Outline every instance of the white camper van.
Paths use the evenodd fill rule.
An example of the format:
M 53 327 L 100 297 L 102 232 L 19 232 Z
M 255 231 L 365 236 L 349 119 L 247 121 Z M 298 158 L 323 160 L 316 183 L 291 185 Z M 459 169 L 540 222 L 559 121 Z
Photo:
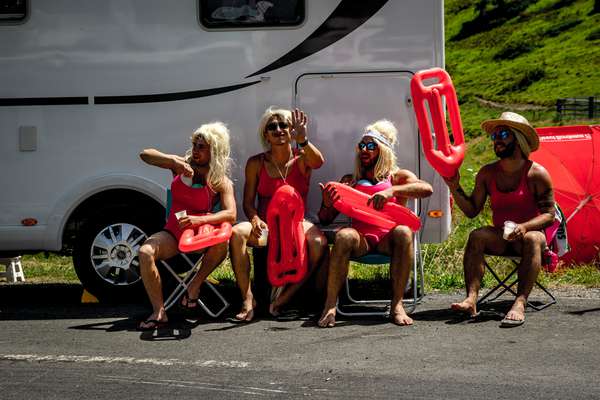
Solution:
M 434 186 L 434 196 L 421 202 L 418 211 L 423 223 L 420 237 L 424 243 L 445 241 L 450 229 L 449 196 L 443 181 L 428 165 L 422 153 L 409 90 L 410 77 L 418 70 L 444 66 L 443 0 L 174 0 L 1 0 L 0 13 L 0 252 L 73 249 L 75 269 L 86 289 L 100 296 L 112 296 L 140 285 L 136 252 L 145 237 L 163 227 L 166 190 L 172 178 L 167 171 L 147 166 L 137 156 L 143 148 L 154 147 L 170 153 L 184 154 L 191 134 L 202 123 L 221 120 L 231 129 L 236 197 L 241 207 L 245 163 L 248 157 L 261 151 L 257 133 L 258 119 L 268 106 L 301 107 L 310 116 L 309 137 L 325 155 L 326 165 L 313 173 L 306 217 L 314 219 L 321 201 L 317 183 L 338 179 L 352 169 L 352 151 L 366 124 L 383 117 L 394 121 L 400 132 L 396 150 L 400 164 Z

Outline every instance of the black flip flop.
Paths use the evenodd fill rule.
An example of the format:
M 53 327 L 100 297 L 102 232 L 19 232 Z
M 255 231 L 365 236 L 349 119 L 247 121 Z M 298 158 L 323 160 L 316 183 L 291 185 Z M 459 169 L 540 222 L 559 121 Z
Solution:
M 139 323 L 137 327 L 137 331 L 153 331 L 160 328 L 164 327 L 169 323 L 167 322 L 161 321 L 154 319 L 148 319 L 144 321 Z M 142 327 L 141 326 L 142 323 L 146 325 L 152 324 L 150 326 Z

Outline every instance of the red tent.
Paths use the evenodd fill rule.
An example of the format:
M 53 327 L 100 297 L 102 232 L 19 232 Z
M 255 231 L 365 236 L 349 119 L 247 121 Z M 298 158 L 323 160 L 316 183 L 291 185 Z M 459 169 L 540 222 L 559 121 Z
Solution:
M 537 128 L 540 139 L 540 148 L 535 152 L 531 154 L 531 158 L 545 167 L 549 172 L 553 181 L 555 197 L 567 219 L 567 226 L 568 238 L 572 250 L 561 258 L 567 262 L 587 263 L 597 257 L 600 251 L 600 235 L 596 229 L 600 229 L 600 125 L 592 126 L 569 126 Z

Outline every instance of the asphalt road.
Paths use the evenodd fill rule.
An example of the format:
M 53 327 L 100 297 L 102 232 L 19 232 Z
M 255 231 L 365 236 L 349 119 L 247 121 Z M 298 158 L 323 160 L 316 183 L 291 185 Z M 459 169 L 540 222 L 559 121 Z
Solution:
M 149 333 L 135 332 L 136 322 L 147 315 L 145 307 L 138 305 L 109 306 L 68 304 L 13 304 L 0 306 L 0 399 L 42 398 L 46 399 L 105 398 L 220 398 L 391 398 L 498 399 L 503 398 L 578 399 L 600 398 L 600 348 L 599 344 L 600 298 L 560 298 L 560 303 L 540 312 L 529 312 L 524 326 L 510 329 L 499 329 L 501 314 L 509 303 L 501 301 L 488 308 L 477 321 L 459 318 L 448 310 L 448 304 L 460 296 L 428 295 L 413 315 L 416 324 L 411 327 L 398 327 L 380 318 L 342 320 L 334 329 L 319 329 L 311 319 L 281 322 L 267 319 L 244 325 L 205 319 L 193 320 L 174 315 L 168 328 Z

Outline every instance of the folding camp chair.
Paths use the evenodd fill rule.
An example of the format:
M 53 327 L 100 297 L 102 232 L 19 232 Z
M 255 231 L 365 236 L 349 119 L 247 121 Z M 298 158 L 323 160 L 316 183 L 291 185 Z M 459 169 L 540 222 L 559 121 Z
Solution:
M 169 271 L 176 281 L 176 286 L 167 298 L 165 302 L 165 309 L 167 310 L 173 306 L 187 289 L 190 283 L 193 279 L 200 268 L 204 253 L 200 253 L 195 263 L 190 257 L 190 255 L 181 252 L 180 255 L 185 264 L 187 271 L 181 272 L 172 266 L 165 260 L 161 260 L 162 265 Z M 205 287 L 209 288 L 216 297 L 218 303 L 216 309 L 212 309 L 203 301 L 198 298 L 198 304 L 210 317 L 215 318 L 219 317 L 229 306 L 228 302 L 220 293 L 214 285 L 207 280 L 203 283 Z M 169 215 L 171 204 L 171 191 L 167 188 L 167 200 L 166 215 Z
M 388 317 L 390 312 L 390 299 L 367 299 L 359 300 L 354 298 L 350 292 L 350 281 L 347 277 L 344 290 L 349 304 L 340 304 L 339 299 L 337 306 L 337 313 L 343 316 L 381 316 Z M 413 260 L 412 277 L 407 286 L 408 290 L 412 289 L 412 298 L 403 299 L 403 303 L 408 305 L 407 313 L 411 313 L 422 300 L 424 296 L 424 275 L 421 251 L 420 246 L 420 237 L 419 232 L 414 232 L 413 241 Z M 372 265 L 389 264 L 391 260 L 389 256 L 377 253 L 370 253 L 364 256 L 356 258 L 351 258 L 351 261 L 364 264 Z M 370 306 L 371 311 L 355 311 L 351 309 L 355 306 Z M 417 215 L 418 205 L 418 201 L 415 201 L 413 211 Z M 383 311 L 372 309 L 385 307 Z
M 517 272 L 522 257 L 510 256 L 498 256 L 510 260 L 515 266 L 506 277 L 502 278 L 493 270 L 484 256 L 484 266 L 498 282 L 496 286 L 492 288 L 482 297 L 477 301 L 477 306 L 494 301 L 507 292 L 516 297 L 517 293 L 513 288 L 518 282 Z M 554 225 L 546 229 L 553 229 L 553 233 L 549 235 L 547 230 L 548 242 L 548 248 L 559 255 L 565 254 L 568 250 L 568 244 L 566 240 L 566 220 L 558 204 L 555 204 L 555 224 L 558 224 L 558 228 Z M 558 302 L 556 297 L 545 287 L 537 280 L 534 284 L 543 291 L 549 300 L 536 305 L 528 300 L 527 305 L 538 312 Z M 557 236 L 563 241 L 563 245 L 558 245 Z

